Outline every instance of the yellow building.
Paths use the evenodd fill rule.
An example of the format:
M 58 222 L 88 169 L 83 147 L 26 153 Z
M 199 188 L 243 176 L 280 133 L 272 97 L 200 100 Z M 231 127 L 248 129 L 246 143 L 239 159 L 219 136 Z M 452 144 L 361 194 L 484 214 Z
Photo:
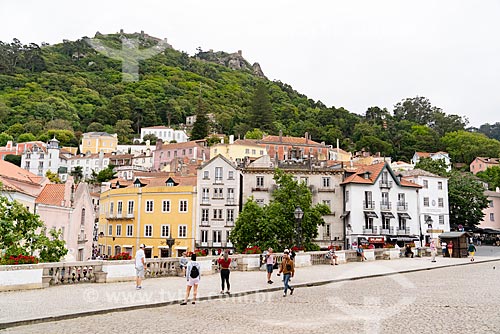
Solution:
M 99 246 L 100 254 L 111 256 L 127 251 L 133 257 L 142 242 L 146 245 L 145 252 L 147 258 L 179 256 L 185 251 L 193 251 L 195 241 L 195 233 L 196 177 L 188 179 L 183 179 L 181 184 L 177 183 L 171 178 L 140 179 L 136 179 L 133 184 L 125 188 L 111 189 L 102 193 L 100 199 L 99 232 Z M 171 253 L 167 242 L 168 238 L 176 239 Z
M 267 155 L 267 150 L 263 147 L 257 144 L 256 140 L 243 140 L 239 139 L 233 142 L 231 137 L 230 139 L 230 143 L 226 144 L 221 144 L 213 145 L 210 149 L 210 157 L 214 157 L 220 154 L 229 160 L 234 162 L 238 162 L 242 161 L 245 157 L 254 158 L 258 158 L 262 156 Z
M 108 153 L 116 152 L 118 143 L 117 134 L 109 134 L 105 132 L 90 132 L 82 134 L 82 141 L 80 147 L 80 153 L 86 154 L 89 152 L 93 154 L 96 154 L 101 152 Z

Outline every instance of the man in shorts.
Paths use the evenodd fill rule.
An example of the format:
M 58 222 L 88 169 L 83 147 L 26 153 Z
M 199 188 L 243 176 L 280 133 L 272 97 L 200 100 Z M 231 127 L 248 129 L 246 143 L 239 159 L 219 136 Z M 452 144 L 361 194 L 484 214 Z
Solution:
M 265 259 L 267 274 L 267 282 L 268 284 L 272 284 L 273 282 L 271 279 L 272 271 L 273 273 L 273 268 L 275 264 L 275 258 L 273 254 L 273 249 L 271 248 L 269 248 L 267 254 L 265 255 Z
M 142 287 L 141 283 L 143 278 L 144 278 L 145 268 L 145 255 L 144 251 L 145 245 L 141 243 L 140 248 L 136 253 L 135 258 L 136 279 L 136 289 L 138 290 L 142 289 Z

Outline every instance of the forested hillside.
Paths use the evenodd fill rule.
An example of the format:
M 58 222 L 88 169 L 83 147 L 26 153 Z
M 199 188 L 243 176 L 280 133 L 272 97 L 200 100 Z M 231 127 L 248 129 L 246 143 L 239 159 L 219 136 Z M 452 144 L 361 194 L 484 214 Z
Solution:
M 117 132 L 121 143 L 129 142 L 141 127 L 164 124 L 177 127 L 184 123 L 186 116 L 196 114 L 198 108 L 215 115 L 217 132 L 244 136 L 250 129 L 259 128 L 270 134 L 277 134 L 281 129 L 285 135 L 303 136 L 306 131 L 317 141 L 333 144 L 340 138 L 342 148 L 351 151 L 363 149 L 391 156 L 395 159 L 409 160 L 415 151 L 449 151 L 455 162 L 470 162 L 476 155 L 498 157 L 500 153 L 500 142 L 491 138 L 500 139 L 500 123 L 484 125 L 474 131 L 466 131 L 467 121 L 461 117 L 447 114 L 423 97 L 407 98 L 395 103 L 394 111 L 375 107 L 367 108 L 365 115 L 356 115 L 340 107 L 326 106 L 321 101 L 313 101 L 282 82 L 268 80 L 243 59 L 238 70 L 228 66 L 229 53 L 198 50 L 194 57 L 170 47 L 153 57 L 140 62 L 138 82 L 122 81 L 122 62 L 97 53 L 84 39 L 67 41 L 54 45 L 23 44 L 19 41 L 0 42 L 0 146 L 10 139 L 20 142 L 37 139 L 45 140 L 54 135 L 65 145 L 77 145 L 81 132 L 96 131 Z M 120 49 L 122 34 L 98 35 L 94 37 L 109 47 Z M 160 41 L 147 35 L 131 34 L 124 37 L 139 40 L 142 48 L 151 47 Z

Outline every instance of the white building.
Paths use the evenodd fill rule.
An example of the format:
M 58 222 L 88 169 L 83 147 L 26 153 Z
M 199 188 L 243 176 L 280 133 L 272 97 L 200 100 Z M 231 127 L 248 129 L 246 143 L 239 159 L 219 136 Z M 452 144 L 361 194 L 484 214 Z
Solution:
M 55 137 L 46 144 L 39 142 L 40 143 L 35 143 L 31 146 L 25 149 L 21 156 L 21 168 L 22 168 L 36 175 L 45 176 L 46 172 L 49 170 L 54 173 L 58 173 L 60 167 L 67 167 L 67 158 L 61 155 L 59 144 L 59 142 Z M 65 181 L 64 176 L 61 181 Z
M 346 177 L 343 183 L 345 208 L 342 216 L 347 237 L 347 248 L 362 244 L 372 244 L 380 248 L 384 243 L 397 241 L 402 242 L 415 241 L 420 239 L 421 233 L 419 226 L 418 201 L 418 192 L 421 186 L 403 179 L 401 175 L 396 175 L 386 162 L 361 167 Z
M 129 154 L 121 154 L 106 153 L 106 154 L 101 151 L 99 154 L 90 154 L 84 155 L 82 154 L 68 159 L 68 167 L 70 175 L 77 167 L 82 167 L 83 178 L 87 180 L 92 177 L 92 172 L 98 173 L 104 169 L 105 169 L 111 164 L 116 167 L 125 166 L 131 166 L 132 164 L 133 155 Z
M 436 238 L 441 233 L 450 231 L 449 214 L 448 189 L 448 179 L 420 169 L 413 169 L 415 170 L 401 172 L 405 179 L 422 187 L 419 191 L 418 205 L 419 207 L 419 218 L 421 226 L 421 231 L 427 243 L 429 238 Z
M 149 134 L 154 135 L 159 139 L 160 139 L 164 142 L 170 142 L 174 140 L 178 143 L 188 142 L 189 138 L 184 130 L 175 130 L 171 128 L 164 126 L 155 126 L 142 128 L 141 129 L 140 141 L 144 141 L 144 136 Z
M 257 203 L 262 206 L 269 204 L 272 197 L 272 193 L 276 188 L 276 184 L 273 178 L 276 166 L 291 174 L 297 181 L 306 183 L 311 191 L 312 195 L 312 205 L 320 204 L 325 204 L 330 208 L 331 214 L 323 216 L 326 225 L 318 227 L 318 236 L 315 241 L 320 247 L 325 248 L 331 245 L 344 246 L 344 233 L 341 216 L 343 212 L 343 202 L 342 193 L 340 185 L 342 181 L 344 170 L 315 166 L 311 168 L 308 164 L 296 163 L 288 161 L 275 165 L 272 159 L 268 156 L 264 156 L 240 170 L 243 176 L 242 191 L 243 204 L 252 196 Z
M 198 202 L 197 215 L 197 228 L 196 247 L 199 248 L 217 249 L 232 248 L 233 246 L 229 239 L 230 233 L 238 216 L 240 200 L 240 172 L 234 164 L 221 155 L 218 155 L 199 167 L 197 175 Z

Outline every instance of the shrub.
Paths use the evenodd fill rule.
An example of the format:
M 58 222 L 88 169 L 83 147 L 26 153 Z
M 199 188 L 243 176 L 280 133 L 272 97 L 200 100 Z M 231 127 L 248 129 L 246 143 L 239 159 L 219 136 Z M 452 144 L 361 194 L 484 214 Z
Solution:
M 131 260 L 132 258 L 130 254 L 125 252 L 123 252 L 113 256 L 109 257 L 108 260 Z
M 17 255 L 19 256 L 9 256 L 8 258 L 4 258 L 0 260 L 0 264 L 3 265 L 8 265 L 29 264 L 35 264 L 39 262 L 38 258 L 37 258 L 33 256 Z
M 255 246 L 251 247 L 247 247 L 244 251 L 243 253 L 246 254 L 261 254 L 262 252 L 260 248 L 261 247 Z

